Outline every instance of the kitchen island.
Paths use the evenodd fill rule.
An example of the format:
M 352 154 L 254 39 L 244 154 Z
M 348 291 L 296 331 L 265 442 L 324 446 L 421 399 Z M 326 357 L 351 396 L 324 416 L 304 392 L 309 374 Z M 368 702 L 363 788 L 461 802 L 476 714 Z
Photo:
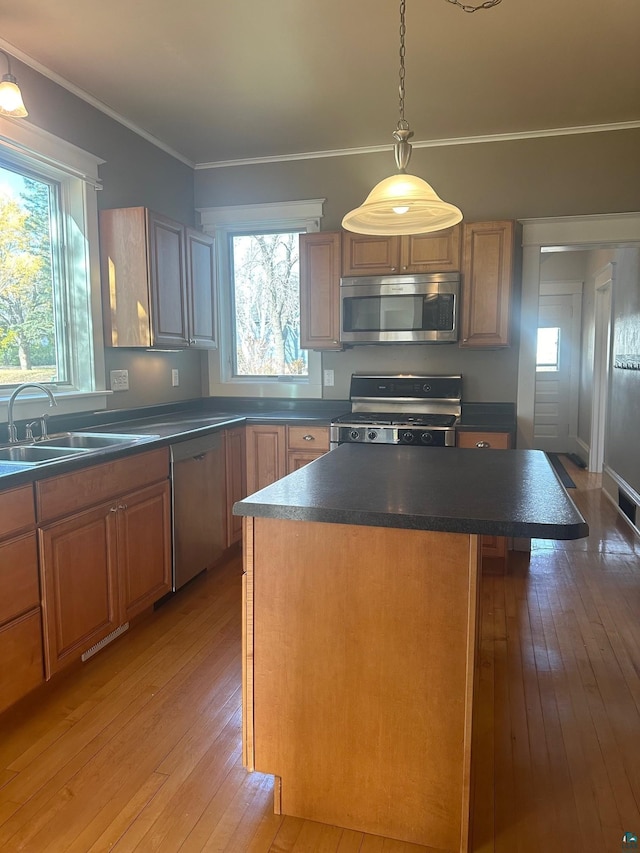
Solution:
M 486 452 L 449 448 L 417 452 L 411 447 L 345 445 L 235 505 L 235 513 L 245 516 L 243 728 L 245 766 L 275 776 L 275 808 L 277 812 L 451 851 L 470 851 L 470 801 L 472 788 L 473 700 L 477 669 L 477 638 L 481 581 L 478 542 L 480 534 L 568 539 L 588 536 L 587 526 L 541 451 Z

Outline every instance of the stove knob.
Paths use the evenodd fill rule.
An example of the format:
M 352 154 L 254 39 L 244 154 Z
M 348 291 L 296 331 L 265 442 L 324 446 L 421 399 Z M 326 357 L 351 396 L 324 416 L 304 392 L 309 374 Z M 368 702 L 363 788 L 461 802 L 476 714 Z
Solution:
M 420 437 L 421 443 L 428 445 L 433 443 L 434 438 L 432 433 L 428 432 L 423 432 Z
M 378 434 L 375 430 L 370 430 L 367 434 L 367 438 L 371 441 L 373 441 L 377 438 Z
M 427 393 L 430 391 L 431 391 L 432 386 L 426 383 L 422 385 L 422 388 L 423 392 Z
M 401 440 L 405 443 L 412 443 L 414 440 L 414 433 L 410 431 L 406 431 L 401 433 Z
M 350 439 L 354 441 L 358 440 L 360 438 L 360 434 L 358 430 L 351 430 L 349 434 Z

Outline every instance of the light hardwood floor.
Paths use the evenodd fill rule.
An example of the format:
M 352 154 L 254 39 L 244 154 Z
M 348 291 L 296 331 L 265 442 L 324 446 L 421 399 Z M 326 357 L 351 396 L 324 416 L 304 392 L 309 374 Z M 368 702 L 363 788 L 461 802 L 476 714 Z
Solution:
M 86 663 L 0 717 L 0 850 L 61 853 L 230 851 L 234 853 L 285 853 L 289 851 L 417 853 L 425 848 L 272 814 L 272 778 L 243 771 L 240 754 L 240 560 L 236 559 L 193 582 L 146 621 Z M 489 576 L 484 579 L 480 678 L 476 734 L 475 853 L 619 853 L 623 831 L 640 831 L 640 542 L 599 493 L 599 479 L 565 463 L 580 489 L 571 493 L 591 524 L 590 539 L 573 542 L 534 541 L 530 565 L 516 563 L 507 577 Z

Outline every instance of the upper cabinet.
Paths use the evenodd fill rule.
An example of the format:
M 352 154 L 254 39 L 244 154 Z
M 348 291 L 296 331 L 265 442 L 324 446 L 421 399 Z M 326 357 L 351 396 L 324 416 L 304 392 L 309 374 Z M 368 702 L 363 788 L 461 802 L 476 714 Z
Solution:
M 341 232 L 314 232 L 301 234 L 299 238 L 300 258 L 301 347 L 308 349 L 340 349 L 340 314 L 339 299 L 341 248 Z
M 105 343 L 109 346 L 142 347 L 179 347 L 216 348 L 216 319 L 214 245 L 213 238 L 142 207 L 105 210 L 100 213 L 101 260 L 105 331 Z
M 376 237 L 360 235 L 349 232 L 343 232 L 342 243 L 342 276 L 405 274 L 460 271 L 461 227 L 457 225 L 451 228 L 428 234 L 404 236 Z
M 510 221 L 465 223 L 463 230 L 463 280 L 460 347 L 489 348 L 510 346 L 512 280 L 514 272 L 515 238 L 515 221 Z

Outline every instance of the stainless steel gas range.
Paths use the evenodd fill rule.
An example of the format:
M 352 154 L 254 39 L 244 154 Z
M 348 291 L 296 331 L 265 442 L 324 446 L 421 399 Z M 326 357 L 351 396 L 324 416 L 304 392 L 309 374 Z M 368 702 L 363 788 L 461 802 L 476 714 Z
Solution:
M 347 443 L 390 444 L 413 445 L 417 447 L 455 446 L 455 425 L 460 418 L 462 393 L 462 375 L 435 376 L 413 375 L 378 376 L 354 374 L 351 379 L 350 396 L 352 411 L 332 421 L 330 429 L 331 448 Z

